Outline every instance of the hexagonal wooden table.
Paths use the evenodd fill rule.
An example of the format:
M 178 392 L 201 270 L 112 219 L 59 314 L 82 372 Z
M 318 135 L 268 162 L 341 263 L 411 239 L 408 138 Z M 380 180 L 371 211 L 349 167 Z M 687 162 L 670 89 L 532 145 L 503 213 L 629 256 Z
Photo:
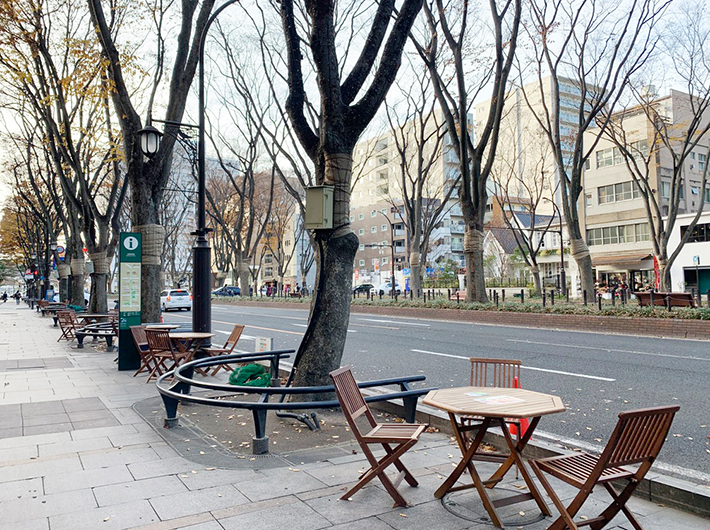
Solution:
M 456 438 L 463 456 L 456 468 L 435 493 L 435 498 L 441 498 L 447 493 L 475 487 L 493 523 L 500 528 L 504 527 L 496 511 L 496 507 L 525 501 L 531 498 L 535 500 L 542 513 L 549 516 L 550 512 L 535 484 L 522 458 L 522 453 L 542 416 L 564 411 L 565 407 L 559 397 L 517 388 L 475 387 L 460 387 L 430 391 L 422 402 L 448 412 Z M 523 493 L 494 501 L 490 499 L 487 490 L 499 483 L 514 464 L 518 469 L 530 492 Z M 493 455 L 477 451 L 488 429 L 494 426 L 500 426 L 509 450 L 509 454 Z M 500 461 L 502 466 L 487 480 L 481 479 L 473 463 L 477 456 L 489 461 Z M 517 443 L 513 440 L 505 421 L 507 419 L 530 418 L 530 425 Z M 473 479 L 473 484 L 453 487 L 466 468 Z M 475 432 L 475 438 L 470 434 Z

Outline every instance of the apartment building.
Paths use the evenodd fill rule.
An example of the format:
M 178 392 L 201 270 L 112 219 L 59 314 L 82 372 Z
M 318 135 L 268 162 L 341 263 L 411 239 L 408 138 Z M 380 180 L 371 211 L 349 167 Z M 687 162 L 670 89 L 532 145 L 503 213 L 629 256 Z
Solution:
M 635 182 L 622 153 L 605 134 L 599 141 L 585 169 L 584 180 L 584 215 L 587 240 L 598 282 L 601 287 L 624 284 L 633 289 L 649 288 L 658 285 L 654 269 L 653 247 L 650 238 L 649 221 L 639 187 Z M 641 163 L 645 158 L 649 163 L 648 177 L 649 184 L 659 203 L 662 218 L 668 215 L 673 171 L 673 162 L 669 149 L 655 138 L 654 128 L 640 106 L 624 111 L 622 123 L 626 141 Z M 692 151 L 683 166 L 680 190 L 679 214 L 697 212 L 701 192 L 710 200 L 710 189 L 701 190 L 702 173 L 707 163 L 706 156 L 708 139 Z M 683 128 L 689 117 L 689 95 L 672 90 L 669 96 L 655 99 L 653 103 L 661 117 L 675 134 L 683 135 Z M 599 135 L 599 130 L 595 128 L 585 133 L 585 144 L 592 144 Z

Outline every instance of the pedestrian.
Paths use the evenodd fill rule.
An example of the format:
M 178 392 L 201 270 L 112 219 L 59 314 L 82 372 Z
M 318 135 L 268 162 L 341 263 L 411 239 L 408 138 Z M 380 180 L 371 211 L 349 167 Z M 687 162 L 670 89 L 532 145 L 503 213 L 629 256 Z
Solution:
M 2 296 L 3 303 L 6 303 L 8 296 L 6 291 L 5 291 Z
M 270 283 L 266 288 L 266 295 L 267 297 L 271 297 L 271 293 L 272 289 Z
M 19 305 L 21 300 L 21 295 L 19 291 L 17 291 L 14 295 L 14 297 L 16 301 L 16 305 Z

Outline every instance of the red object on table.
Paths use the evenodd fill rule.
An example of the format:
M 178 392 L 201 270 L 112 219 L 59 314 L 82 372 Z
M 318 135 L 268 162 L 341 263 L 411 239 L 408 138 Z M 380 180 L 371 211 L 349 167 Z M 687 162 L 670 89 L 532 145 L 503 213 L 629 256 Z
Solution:
M 529 427 L 529 418 L 521 418 L 520 421 L 521 428 L 521 432 L 520 437 L 524 436 L 526 432 Z M 514 423 L 509 425 L 509 430 L 512 435 L 515 436 L 517 435 L 517 427 Z M 514 377 L 513 388 L 521 388 L 519 382 L 518 377 Z

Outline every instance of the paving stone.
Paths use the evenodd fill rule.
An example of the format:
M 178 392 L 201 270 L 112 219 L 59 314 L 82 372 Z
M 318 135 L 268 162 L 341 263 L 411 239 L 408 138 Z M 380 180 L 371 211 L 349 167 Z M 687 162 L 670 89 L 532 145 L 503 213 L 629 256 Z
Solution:
M 32 446 L 40 444 L 44 444 L 58 442 L 70 441 L 72 437 L 67 433 L 56 433 L 54 434 L 44 434 L 20 437 L 9 439 L 0 439 L 0 449 L 12 448 L 13 447 Z
M 2 509 L 2 523 L 9 525 L 23 521 L 27 521 L 62 514 L 69 514 L 92 508 L 97 506 L 91 490 L 79 490 L 70 492 L 39 496 L 35 498 L 30 497 L 3 502 Z
M 277 497 L 297 494 L 305 491 L 324 488 L 328 486 L 317 479 L 316 479 L 301 471 L 289 471 L 289 468 L 280 468 L 278 476 L 269 476 L 259 479 L 255 479 L 236 484 L 236 487 L 247 497 L 253 502 Z
M 41 425 L 33 426 L 29 426 L 23 427 L 23 434 L 26 436 L 31 436 L 45 434 L 50 434 L 62 432 L 69 432 L 74 430 L 74 426 L 70 423 L 58 423 L 56 424 Z
M 101 409 L 97 410 L 88 410 L 84 411 L 68 412 L 69 420 L 73 423 L 77 422 L 90 420 L 105 419 L 107 418 L 115 420 L 116 419 L 110 411 L 106 409 Z
M 40 457 L 55 456 L 53 455 L 76 453 L 99 449 L 104 449 L 113 448 L 109 438 L 103 437 L 101 438 L 92 438 L 84 440 L 73 440 L 69 442 L 48 444 L 44 445 L 39 445 L 39 453 Z
M 174 474 L 188 472 L 197 468 L 198 466 L 180 457 L 175 458 L 130 464 L 129 469 L 136 480 L 154 477 Z
M 24 460 L 38 457 L 38 450 L 37 446 L 23 446 L 21 447 L 4 449 L 0 449 L 0 463 L 2 463 L 20 460 Z
M 71 421 L 69 417 L 66 413 L 46 414 L 30 414 L 23 412 L 23 427 L 32 427 L 40 425 L 48 425 L 66 423 Z
M 116 425 L 118 426 L 92 429 L 83 429 L 70 432 L 72 440 L 78 440 L 102 437 L 109 437 L 113 443 L 112 438 L 115 436 L 136 434 L 137 432 L 133 426 L 127 425 Z
M 65 413 L 64 404 L 60 401 L 46 401 L 48 402 L 34 403 L 26 403 L 22 405 L 22 413 L 25 418 L 28 415 L 38 415 L 61 414 Z
M 175 518 L 229 507 L 250 502 L 247 498 L 230 485 L 226 485 L 201 490 L 165 496 L 151 499 L 151 504 L 162 521 Z
M 0 488 L 0 502 L 6 501 L 8 500 L 34 496 L 44 495 L 42 479 L 40 478 L 35 478 L 33 479 L 20 480 L 9 482 L 4 482 Z
M 106 451 L 99 451 L 92 453 L 84 453 L 80 455 L 81 461 L 85 469 L 95 469 L 109 467 L 119 465 L 125 465 L 143 462 L 159 461 L 159 457 L 151 448 L 138 445 L 125 447 L 120 449 L 116 448 L 107 449 Z
M 314 511 L 304 503 L 295 503 L 239 515 L 218 520 L 225 530 L 241 530 L 245 528 L 257 528 L 261 530 L 281 530 L 285 528 L 292 530 L 316 530 L 330 527 L 332 523 Z
M 109 439 L 115 447 L 135 445 L 158 442 L 162 442 L 162 438 L 155 433 L 141 433 L 137 433 L 127 434 L 109 435 Z M 133 427 L 133 425 L 125 425 L 124 427 Z
M 40 459 L 29 463 L 10 466 L 0 467 L 0 483 L 15 481 L 20 480 L 73 472 L 83 469 L 77 455 L 72 457 L 44 460 Z
M 203 489 L 226 484 L 234 484 L 240 491 L 244 483 L 253 480 L 263 477 L 263 475 L 253 470 L 232 470 L 214 469 L 207 470 L 203 468 L 198 468 L 196 473 L 182 473 L 177 476 L 188 489 L 193 490 Z
M 12 530 L 49 530 L 49 518 L 42 518 L 40 519 L 35 519 L 28 521 L 14 522 L 12 525 Z
M 392 499 L 387 495 L 383 495 L 381 489 L 371 486 L 366 486 L 356 494 L 352 501 L 342 501 L 338 498 L 343 494 L 330 495 L 305 501 L 311 508 L 334 524 L 340 524 L 386 513 L 392 510 Z
M 148 501 L 138 501 L 128 503 L 80 511 L 73 513 L 50 517 L 51 530 L 118 530 L 139 527 L 160 521 Z
M 78 421 L 73 422 L 74 430 L 87 429 L 91 429 L 103 427 L 111 427 L 119 425 L 119 422 L 115 418 L 111 417 L 106 417 L 106 418 L 90 420 Z
M 332 530 L 393 530 L 393 527 L 376 517 L 367 517 L 369 518 L 349 522 L 341 525 L 336 525 L 329 528 Z
M 186 526 L 182 527 L 182 530 L 224 530 L 224 527 L 216 521 L 210 521 L 208 522 L 201 523 L 194 525 Z
M 22 436 L 22 427 L 13 427 L 11 428 L 0 428 L 0 443 L 4 439 L 20 437 Z
M 90 489 L 95 487 L 132 481 L 134 479 L 125 466 L 114 466 L 106 468 L 88 470 L 84 470 L 76 472 L 49 476 L 44 478 L 44 488 L 46 494 L 50 494 L 81 489 Z
M 461 530 L 470 526 L 471 522 L 452 514 L 445 509 L 438 500 L 432 500 L 427 503 L 409 508 L 392 511 L 388 513 L 379 515 L 378 519 L 382 520 L 391 526 L 396 529 L 427 530 Z
M 77 399 L 69 399 L 63 401 L 63 407 L 67 413 L 94 410 L 106 410 L 105 406 L 101 400 L 97 398 L 81 398 Z
M 123 483 L 105 486 L 95 487 L 93 491 L 99 506 L 106 506 L 116 504 L 122 504 L 130 501 L 145 500 L 159 497 L 165 495 L 171 495 L 188 491 L 185 486 L 175 475 L 170 476 L 160 477 L 137 481 L 128 481 Z

